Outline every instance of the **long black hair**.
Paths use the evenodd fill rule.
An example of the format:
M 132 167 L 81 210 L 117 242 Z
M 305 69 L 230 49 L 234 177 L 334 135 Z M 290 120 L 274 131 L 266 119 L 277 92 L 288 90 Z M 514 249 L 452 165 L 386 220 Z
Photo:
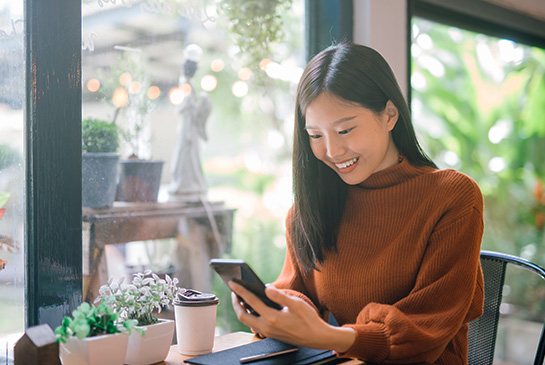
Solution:
M 305 115 L 307 107 L 321 94 L 326 92 L 348 102 L 360 105 L 378 114 L 384 111 L 388 100 L 392 101 L 399 111 L 397 123 L 391 132 L 394 143 L 401 154 L 413 165 L 437 167 L 433 161 L 424 153 L 417 140 L 411 119 L 409 109 L 390 66 L 378 52 L 368 47 L 349 43 L 340 43 L 323 50 L 311 59 L 304 71 L 297 89 L 294 134 L 293 159 L 294 206 L 291 223 L 291 235 L 296 257 L 305 270 L 318 269 L 318 265 L 323 262 L 326 252 L 335 250 L 338 230 L 347 194 L 347 184 L 329 167 L 314 156 L 310 146 L 308 134 L 305 130 Z

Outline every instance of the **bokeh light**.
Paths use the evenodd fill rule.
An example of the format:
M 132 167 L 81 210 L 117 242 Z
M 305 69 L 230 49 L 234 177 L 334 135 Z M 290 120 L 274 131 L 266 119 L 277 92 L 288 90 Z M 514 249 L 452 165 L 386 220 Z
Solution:
M 238 76 L 241 80 L 245 81 L 251 78 L 253 74 L 251 70 L 245 66 L 238 71 Z
M 240 98 L 246 96 L 249 90 L 248 84 L 246 82 L 242 81 L 237 81 L 233 84 L 232 88 L 232 92 L 235 96 Z
M 99 80 L 95 78 L 91 79 L 87 82 L 87 88 L 90 92 L 94 92 L 98 91 L 101 85 Z
M 260 62 L 259 66 L 261 70 L 265 71 L 268 65 L 268 64 L 272 62 L 270 59 L 264 59 Z
M 126 72 L 122 74 L 121 74 L 119 78 L 119 81 L 121 85 L 126 86 L 132 81 L 132 77 L 130 73 Z
M 179 87 L 182 92 L 186 95 L 190 94 L 192 91 L 192 86 L 186 82 Z
M 220 72 L 221 71 L 224 69 L 224 64 L 223 60 L 219 59 L 214 59 L 211 63 L 210 67 L 212 71 L 216 72 Z
M 201 80 L 201 88 L 204 90 L 209 92 L 214 90 L 217 86 L 217 80 L 215 76 L 211 75 L 205 75 Z
M 160 96 L 161 92 L 160 88 L 156 86 L 152 86 L 148 88 L 147 93 L 147 97 L 152 100 L 154 100 L 158 98 Z
M 114 92 L 112 98 L 114 106 L 118 107 L 116 108 L 121 108 L 128 104 L 128 93 L 126 89 L 122 87 L 118 87 Z
M 170 102 L 174 105 L 179 105 L 184 101 L 185 97 L 185 95 L 181 88 L 177 87 L 173 87 L 169 92 L 169 98 Z
M 494 157 L 488 162 L 488 167 L 491 171 L 496 172 L 500 172 L 505 169 L 507 165 L 506 164 L 505 159 L 501 157 Z

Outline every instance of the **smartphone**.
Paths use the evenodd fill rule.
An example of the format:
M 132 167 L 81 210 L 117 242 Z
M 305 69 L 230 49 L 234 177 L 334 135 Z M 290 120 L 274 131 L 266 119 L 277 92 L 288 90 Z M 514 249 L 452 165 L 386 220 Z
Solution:
M 210 259 L 210 265 L 219 275 L 227 285 L 231 280 L 241 285 L 254 294 L 270 307 L 277 309 L 281 309 L 283 307 L 268 298 L 265 293 L 265 285 L 246 262 L 239 259 Z M 254 315 L 259 316 L 259 314 L 239 297 L 248 311 Z

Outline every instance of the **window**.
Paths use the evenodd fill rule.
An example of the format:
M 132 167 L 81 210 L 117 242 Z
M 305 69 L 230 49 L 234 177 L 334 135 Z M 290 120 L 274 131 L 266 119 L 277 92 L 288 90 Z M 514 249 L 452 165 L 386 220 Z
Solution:
M 0 320 L 0 363 L 5 364 L 8 358 L 12 358 L 11 349 L 24 330 L 24 222 L 24 185 L 25 173 L 23 155 L 23 133 L 24 119 L 23 115 L 24 97 L 24 61 L 23 0 L 19 1 L 0 1 L 0 310 L 2 314 Z
M 203 205 L 202 198 L 210 205 L 220 202 L 228 209 L 235 209 L 231 246 L 222 251 L 215 247 L 209 248 L 215 255 L 223 253 L 245 259 L 258 270 L 265 280 L 272 281 L 279 272 L 284 256 L 284 218 L 291 203 L 291 167 L 290 158 L 294 92 L 304 64 L 303 1 L 282 0 L 264 3 L 231 0 L 215 1 L 165 2 L 109 1 L 93 0 L 82 3 L 82 119 L 97 118 L 116 125 L 121 130 L 119 153 L 122 166 L 131 158 L 163 162 L 159 189 L 155 196 L 159 202 L 180 202 L 197 207 Z M 184 244 L 199 245 L 188 232 L 158 241 L 150 238 L 162 227 L 154 225 L 141 234 L 150 239 L 133 241 L 133 235 L 126 234 L 105 246 L 108 274 L 118 279 L 125 276 L 128 283 L 132 271 L 147 268 L 177 276 L 183 286 L 191 285 L 198 290 L 212 290 L 211 283 L 204 283 L 184 266 L 190 265 L 192 252 L 179 247 Z M 120 189 L 126 187 L 122 169 L 114 207 L 127 207 L 126 216 L 131 216 L 133 208 L 143 212 L 161 206 L 137 203 Z M 228 289 L 208 271 L 207 263 L 199 261 L 206 279 L 215 279 L 214 291 L 224 296 L 221 301 L 228 311 Z M 189 177 L 186 169 L 202 165 L 202 175 Z M 84 196 L 84 237 L 86 233 L 86 215 L 101 212 L 86 209 Z M 84 243 L 84 279 L 93 268 L 86 268 L 86 247 Z M 96 295 L 96 291 L 89 291 L 86 300 L 93 301 Z M 221 307 L 218 326 L 230 327 L 221 317 Z M 111 221 L 114 227 L 123 224 L 121 219 Z M 197 129 L 187 127 L 192 120 Z M 85 155 L 83 165 L 85 176 Z
M 541 265 L 545 265 L 544 231 L 545 219 L 545 197 L 544 192 L 545 165 L 543 159 L 545 148 L 545 127 L 542 116 L 545 111 L 545 50 L 509 40 L 470 31 L 420 18 L 412 18 L 412 70 L 411 75 L 413 120 L 432 158 L 443 168 L 455 168 L 474 178 L 481 188 L 485 201 L 485 231 L 482 248 L 521 256 Z M 523 320 L 543 320 L 545 314 L 539 304 L 543 302 L 543 294 L 532 289 L 535 285 L 523 276 L 514 275 L 520 281 L 504 289 L 504 295 L 510 304 L 502 307 L 502 314 L 509 315 L 509 327 L 500 328 L 497 359 L 517 363 L 531 362 L 541 326 L 534 338 L 532 322 L 519 322 Z
M 18 153 L 22 160 L 18 172 L 22 176 L 17 185 L 25 199 L 14 203 L 14 195 L 10 194 L 4 219 L 9 218 L 11 204 L 16 204 L 20 212 L 18 232 L 12 224 L 0 234 L 19 235 L 24 242 L 25 257 L 19 256 L 18 294 L 9 294 L 8 300 L 16 300 L 25 327 L 47 322 L 53 329 L 66 314 L 81 301 L 84 288 L 82 284 L 81 209 L 81 116 L 91 116 L 95 109 L 89 107 L 94 103 L 98 105 L 107 100 L 91 91 L 93 72 L 111 72 L 116 60 L 87 59 L 91 51 L 110 35 L 106 28 L 94 29 L 97 20 L 108 27 L 128 17 L 122 11 L 130 12 L 141 20 L 119 24 L 119 34 L 111 39 L 123 44 L 119 48 L 112 44 L 101 49 L 106 57 L 140 47 L 144 48 L 175 41 L 188 23 L 181 18 L 196 20 L 200 16 L 195 9 L 204 9 L 200 5 L 216 6 L 216 0 L 189 1 L 176 8 L 175 1 L 126 1 L 94 0 L 78 2 L 21 0 L 17 7 L 14 0 L 0 3 L 0 52 L 4 58 L 8 52 L 13 61 L 9 67 L 21 67 L 19 106 L 9 106 L 21 114 L 18 124 L 20 142 Z M 232 110 L 240 107 L 242 111 L 230 126 L 225 119 L 215 123 L 218 131 L 211 132 L 231 141 L 233 127 L 239 127 L 249 144 L 261 138 L 269 142 L 260 145 L 254 142 L 254 155 L 285 159 L 289 141 L 282 141 L 285 126 L 281 121 L 291 113 L 293 99 L 287 104 L 280 102 L 287 98 L 283 93 L 293 93 L 292 79 L 304 62 L 302 1 L 280 1 L 284 6 L 283 18 L 288 46 L 280 44 L 273 52 L 279 57 L 272 59 L 272 67 L 267 76 L 268 90 L 276 90 L 270 96 L 274 102 L 260 101 L 255 95 L 264 90 L 253 90 L 248 81 L 248 95 L 256 94 L 245 102 L 237 98 L 231 106 L 222 101 L 222 107 L 232 116 Z M 238 171 L 228 183 L 260 195 L 274 178 L 270 173 L 271 166 L 257 165 L 261 172 Z M 271 224 L 253 224 L 240 235 L 245 241 L 255 243 L 265 230 L 277 239 L 282 222 Z M 203 159 L 210 186 L 220 186 L 226 176 L 208 174 L 209 156 L 217 156 L 216 144 L 203 148 Z M 221 52 L 220 48 L 227 48 L 229 57 L 235 57 L 227 39 L 215 39 L 218 50 L 208 44 L 200 44 L 204 58 L 213 56 L 208 51 Z M 0 356 L 7 354 L 10 362 L 14 343 L 3 336 L 6 322 L 2 321 L 0 327 L 2 335 Z M 229 194 L 229 188 L 211 190 L 211 199 L 220 199 Z M 217 35 L 214 23 L 210 28 L 193 28 L 195 40 L 208 30 Z M 139 23 L 160 18 L 164 23 L 153 23 L 153 31 Z M 252 130 L 253 127 L 279 122 L 270 134 L 267 128 Z M 0 274 L 0 282 L 4 283 L 4 274 L 8 274 L 12 258 L 7 256 L 8 264 Z M 20 44 L 19 49 L 10 49 L 8 44 L 15 34 Z M 261 109 L 259 123 L 248 112 L 254 107 Z M 17 95 L 17 81 L 12 85 L 11 78 L 8 88 L 12 98 Z M 136 32 L 141 32 L 140 44 L 128 44 Z M 113 117 L 104 105 L 99 105 L 103 117 Z M 339 25 L 334 12 L 328 9 L 328 19 Z M 260 206 L 272 206 L 278 203 L 269 197 Z M 160 58 L 160 46 L 150 58 L 153 63 Z M 166 60 L 174 67 L 180 68 L 181 57 L 176 60 Z M 2 79 L 0 94 L 6 96 L 6 79 Z M 234 82 L 240 77 L 232 72 L 226 79 Z M 21 321 L 17 326 L 18 338 L 24 328 Z M 229 149 L 222 149 L 219 154 L 230 152 L 231 144 L 223 143 Z M 174 23 L 177 28 L 174 35 L 167 32 Z M 281 179 L 279 190 L 285 189 L 286 179 Z M 245 163 L 255 164 L 256 159 L 247 158 Z M 17 137 L 8 141 L 17 147 Z M 175 108 L 169 99 L 165 105 Z M 317 17 L 325 10 L 312 13 Z M 25 276 L 23 300 L 23 269 Z M 169 80 L 174 86 L 179 80 Z M 276 166 L 285 168 L 285 162 Z M 19 161 L 16 156 L 9 161 Z M 179 16 L 179 22 L 172 21 Z

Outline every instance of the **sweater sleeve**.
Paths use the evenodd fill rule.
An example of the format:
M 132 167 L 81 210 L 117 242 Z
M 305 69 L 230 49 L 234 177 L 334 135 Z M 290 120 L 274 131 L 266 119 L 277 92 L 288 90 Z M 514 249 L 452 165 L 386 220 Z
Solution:
M 402 363 L 432 363 L 438 359 L 452 340 L 468 323 L 482 314 L 483 294 L 483 281 L 480 263 L 480 248 L 483 230 L 482 197 L 477 187 L 475 203 L 461 210 L 446 212 L 436 226 L 429 239 L 414 286 L 410 294 L 392 305 L 370 303 L 363 308 L 358 315 L 355 324 L 344 324 L 356 330 L 356 339 L 351 349 L 339 356 L 359 358 L 369 362 Z M 465 350 L 453 349 L 462 357 Z M 466 201 L 472 199 L 466 196 Z

